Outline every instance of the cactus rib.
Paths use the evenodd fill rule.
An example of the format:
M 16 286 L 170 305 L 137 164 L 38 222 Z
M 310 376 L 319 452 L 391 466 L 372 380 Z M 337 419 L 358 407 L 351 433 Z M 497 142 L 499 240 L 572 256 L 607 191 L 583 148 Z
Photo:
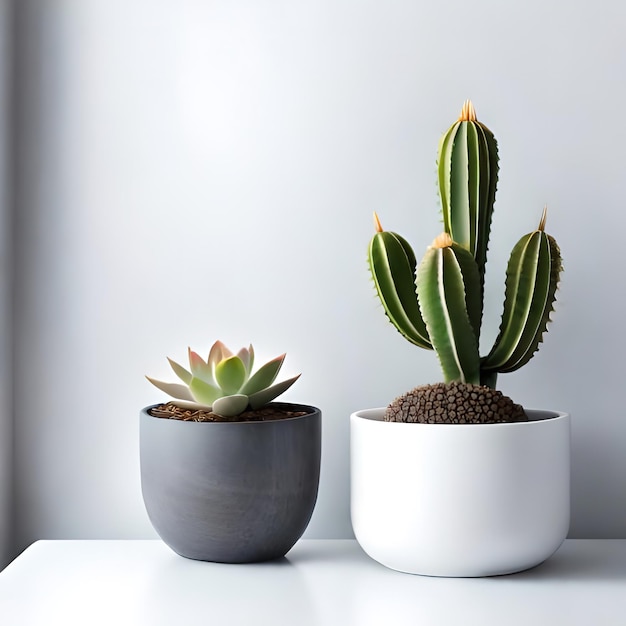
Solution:
M 442 233 L 428 249 L 417 271 L 417 289 L 422 313 L 434 348 L 439 358 L 446 383 L 455 380 L 475 384 L 480 384 L 480 361 L 478 349 L 478 341 L 475 329 L 480 315 L 480 300 L 476 298 L 480 282 L 477 266 L 471 254 L 463 247 L 454 243 L 447 233 Z
M 410 245 L 398 234 L 388 231 L 383 231 L 376 215 L 377 231 L 370 241 L 368 252 L 368 260 L 371 273 L 377 293 L 387 316 L 399 332 L 412 343 L 426 349 L 433 349 L 420 310 L 415 285 L 416 258 Z

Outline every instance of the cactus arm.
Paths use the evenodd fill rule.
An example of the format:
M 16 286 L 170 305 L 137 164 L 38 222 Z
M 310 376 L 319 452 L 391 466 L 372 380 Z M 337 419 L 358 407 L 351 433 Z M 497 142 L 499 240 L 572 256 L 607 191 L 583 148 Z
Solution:
M 426 349 L 433 349 L 420 310 L 415 285 L 416 258 L 410 245 L 398 234 L 388 231 L 383 231 L 376 217 L 377 231 L 371 240 L 368 249 L 368 260 L 371 273 L 377 293 L 388 318 L 400 333 L 412 343 Z
M 446 383 L 455 380 L 469 383 L 480 384 L 480 362 L 478 350 L 478 340 L 473 327 L 480 314 L 476 309 L 480 301 L 466 297 L 479 287 L 480 280 L 477 267 L 471 254 L 463 247 L 453 243 L 449 236 L 445 233 L 434 241 L 427 251 L 417 270 L 417 289 L 422 313 L 434 348 L 439 358 Z
M 521 238 L 512 251 L 507 270 L 504 309 L 499 334 L 490 353 L 483 359 L 482 368 L 485 371 L 508 372 L 515 371 L 527 363 L 538 349 L 552 312 L 561 269 L 561 255 L 556 241 L 544 232 L 545 210 L 541 222 L 537 230 Z
M 459 119 L 444 135 L 440 142 L 438 164 L 438 176 L 444 223 L 444 228 L 457 244 L 462 245 L 472 252 L 477 263 L 481 280 L 481 290 L 483 284 L 492 216 L 496 190 L 498 169 L 498 154 L 496 139 L 488 128 L 476 120 L 476 112 L 470 102 L 466 102 Z

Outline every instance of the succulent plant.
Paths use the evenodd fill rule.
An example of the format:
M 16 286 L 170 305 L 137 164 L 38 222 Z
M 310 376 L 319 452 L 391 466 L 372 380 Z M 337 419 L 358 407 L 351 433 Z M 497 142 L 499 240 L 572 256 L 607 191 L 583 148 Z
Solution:
M 466 101 L 459 118 L 441 138 L 438 154 L 438 178 L 443 214 L 444 232 L 435 239 L 418 265 L 410 245 L 398 234 L 383 230 L 378 215 L 374 215 L 376 231 L 369 245 L 368 260 L 376 290 L 388 318 L 404 337 L 419 347 L 436 350 L 446 383 L 458 382 L 495 388 L 498 373 L 514 371 L 526 364 L 537 350 L 548 325 L 562 266 L 559 248 L 554 238 L 545 232 L 547 209 L 544 210 L 537 229 L 522 237 L 514 247 L 507 267 L 504 306 L 499 333 L 489 353 L 481 358 L 478 352 L 483 310 L 484 275 L 498 173 L 498 151 L 494 134 L 476 119 L 476 113 L 470 101 Z
M 220 341 L 216 341 L 211 348 L 206 362 L 198 353 L 188 349 L 190 371 L 168 358 L 171 367 L 184 384 L 164 382 L 146 377 L 155 386 L 174 398 L 173 404 L 185 408 L 208 410 L 224 417 L 232 417 L 240 414 L 248 409 L 256 410 L 270 402 L 289 388 L 301 376 L 298 375 L 287 380 L 274 384 L 285 358 L 285 353 L 265 363 L 253 374 L 254 356 L 253 346 L 243 348 L 234 354 Z

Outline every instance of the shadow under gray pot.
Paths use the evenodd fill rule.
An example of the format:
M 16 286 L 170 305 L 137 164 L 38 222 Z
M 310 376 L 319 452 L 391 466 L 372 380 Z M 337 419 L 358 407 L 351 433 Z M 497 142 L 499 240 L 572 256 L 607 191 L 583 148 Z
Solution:
M 153 407 L 145 407 L 140 413 L 140 452 L 142 492 L 148 514 L 154 528 L 165 543 L 177 553 L 188 558 L 215 562 L 240 563 L 270 560 L 284 556 L 302 535 L 310 520 L 317 499 L 321 450 L 321 413 L 319 409 L 305 405 L 274 403 L 290 410 L 305 410 L 310 412 L 303 416 L 263 422 L 196 422 L 154 417 L 147 412 Z

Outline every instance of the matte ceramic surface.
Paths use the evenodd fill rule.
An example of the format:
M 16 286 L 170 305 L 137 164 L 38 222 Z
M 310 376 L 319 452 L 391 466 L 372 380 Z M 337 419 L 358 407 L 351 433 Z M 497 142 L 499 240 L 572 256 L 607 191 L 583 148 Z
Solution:
M 278 404 L 293 409 L 312 411 L 305 416 L 273 421 L 229 423 L 191 422 L 151 417 L 144 408 L 140 416 L 140 447 L 142 491 L 147 511 L 154 528 L 166 544 L 182 556 L 200 560 L 235 563 L 270 560 L 284 556 L 301 536 L 308 524 L 316 502 L 319 478 L 321 445 L 321 412 L 313 406 Z
M 437 576 L 471 577 L 512 573 L 538 565 L 556 551 L 568 534 L 570 509 L 570 416 L 565 413 L 528 410 L 530 422 L 510 424 L 461 425 L 388 423 L 381 420 L 385 409 L 370 409 L 351 414 L 351 515 L 356 539 L 367 554 L 387 567 L 409 573 Z

